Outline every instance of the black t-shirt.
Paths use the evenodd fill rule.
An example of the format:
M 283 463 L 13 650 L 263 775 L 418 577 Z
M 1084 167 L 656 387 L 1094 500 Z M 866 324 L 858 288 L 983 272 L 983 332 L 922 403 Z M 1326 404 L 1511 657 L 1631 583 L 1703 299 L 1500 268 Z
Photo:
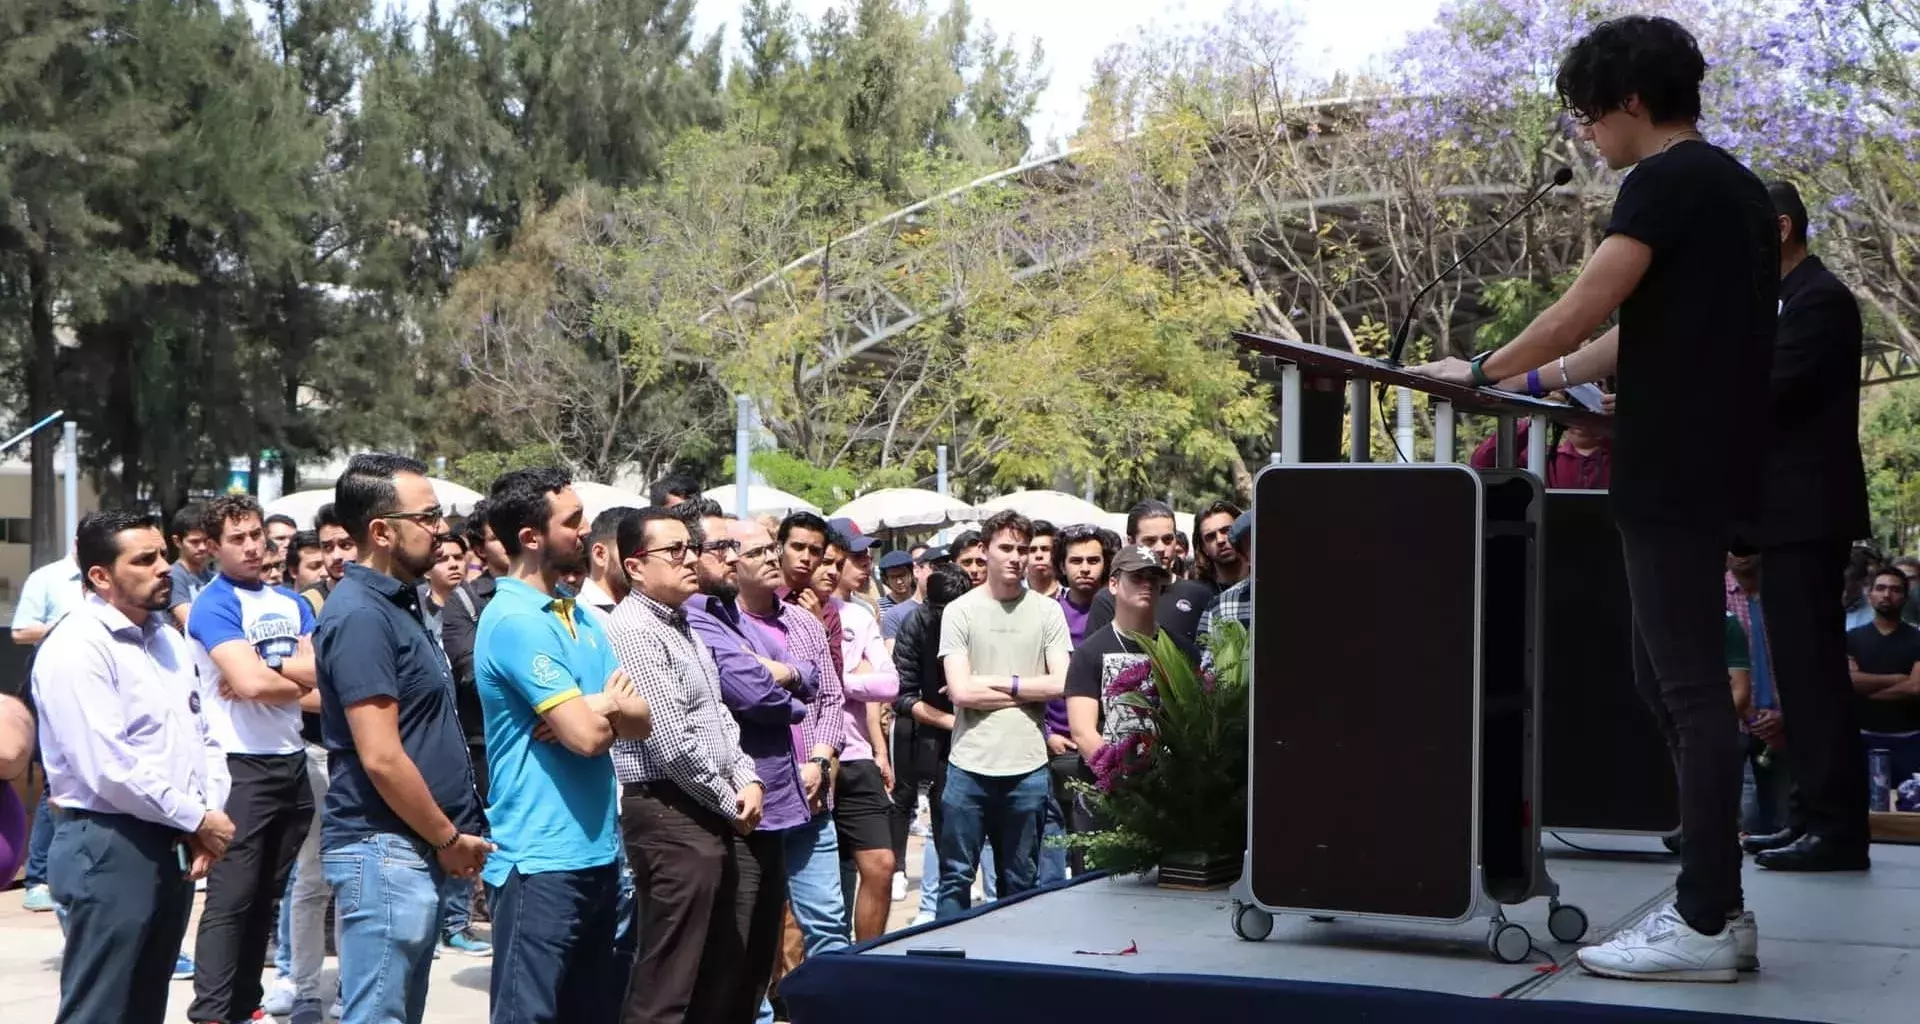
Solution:
M 1210 581 L 1179 580 L 1172 583 L 1156 607 L 1156 626 L 1165 631 L 1184 647 L 1190 649 L 1195 647 L 1199 621 L 1221 589 Z M 1102 589 L 1096 595 L 1089 610 L 1085 634 L 1089 636 L 1111 624 L 1114 617 L 1114 602 L 1110 591 Z
M 1109 624 L 1097 630 L 1090 628 L 1071 656 L 1064 688 L 1066 697 L 1092 697 L 1098 699 L 1100 708 L 1099 728 L 1103 738 L 1109 744 L 1142 727 L 1132 709 L 1117 705 L 1115 698 L 1106 694 L 1107 687 L 1126 669 L 1147 661 L 1147 655 L 1140 645 L 1123 636 Z
M 1882 634 L 1874 623 L 1868 623 L 1849 632 L 1847 636 L 1847 651 L 1863 673 L 1909 675 L 1920 658 L 1920 629 L 1904 624 L 1892 634 Z M 1887 701 L 1863 698 L 1858 701 L 1860 728 L 1871 732 L 1900 733 L 1920 731 L 1920 698 Z
M 1778 299 L 1779 261 L 1776 219 L 1771 200 L 1759 179 L 1726 152 L 1700 141 L 1684 141 L 1640 162 L 1621 186 L 1606 233 L 1632 237 L 1653 249 L 1652 261 L 1639 284 L 1621 306 L 1611 491 L 1616 517 L 1640 525 L 1687 525 L 1729 530 L 1737 519 L 1751 515 L 1757 500 Z

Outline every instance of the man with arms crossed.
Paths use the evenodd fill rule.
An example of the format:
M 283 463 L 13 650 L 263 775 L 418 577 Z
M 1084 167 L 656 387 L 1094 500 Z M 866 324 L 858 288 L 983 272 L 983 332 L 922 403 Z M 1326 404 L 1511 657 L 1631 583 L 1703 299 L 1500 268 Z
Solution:
M 741 751 L 739 728 L 725 707 L 714 659 L 689 625 L 683 605 L 700 591 L 695 569 L 699 546 L 685 524 L 665 508 L 649 507 L 621 521 L 617 543 L 632 590 L 611 617 L 610 633 L 619 663 L 651 710 L 654 726 L 645 740 L 620 740 L 613 747 L 614 766 L 622 786 L 621 827 L 635 883 L 641 934 L 622 1017 L 623 1024 L 747 1024 L 762 998 L 765 983 L 754 984 L 758 965 L 748 965 L 749 927 L 761 882 L 759 863 L 746 843 L 761 819 L 763 787 L 750 756 Z
M 427 478 L 424 463 L 390 453 L 354 455 L 337 483 L 335 508 L 360 560 L 346 564 L 319 617 L 314 639 L 322 704 L 322 731 L 331 777 L 322 813 L 322 871 L 334 893 L 340 938 L 340 986 L 346 1024 L 419 1024 L 424 1012 L 445 879 L 476 877 L 491 850 L 454 701 L 447 659 L 424 624 L 417 586 L 438 557 L 445 517 Z
M 226 760 L 203 716 L 190 643 L 165 619 L 172 597 L 164 539 L 152 519 L 129 512 L 90 513 L 78 526 L 75 550 L 88 596 L 44 639 L 31 681 L 50 802 L 59 812 L 51 847 L 49 881 L 54 901 L 67 908 L 57 1024 L 159 1024 L 166 1016 L 169 981 L 191 911 L 195 884 L 235 838 L 234 824 L 222 810 L 229 787 Z
M 1619 317 L 1612 505 L 1622 538 L 1633 616 L 1636 685 L 1659 719 L 1677 763 L 1683 827 L 1676 903 L 1578 955 L 1583 968 L 1598 975 L 1641 980 L 1733 981 L 1743 944 L 1757 947 L 1756 931 L 1742 913 L 1738 819 L 1741 786 L 1739 737 L 1724 653 L 1724 558 L 1758 505 L 1763 435 L 1774 342 L 1780 247 L 1772 202 L 1760 181 L 1730 155 L 1704 141 L 1696 127 L 1705 63 L 1691 34 L 1670 19 L 1634 16 L 1601 23 L 1572 47 L 1556 78 L 1560 97 L 1610 167 L 1635 167 L 1622 184 L 1604 240 L 1567 292 L 1508 345 L 1471 362 L 1448 358 L 1418 371 L 1453 383 L 1485 385 L 1571 353 L 1617 308 Z
M 485 719 L 491 795 L 487 812 L 496 849 L 482 873 L 492 892 L 494 965 L 489 979 L 492 1024 L 613 1024 L 622 1004 L 626 967 L 615 954 L 620 871 L 615 779 L 608 753 L 616 738 L 644 739 L 649 722 L 647 707 L 617 667 L 610 643 L 595 618 L 571 599 L 555 597 L 557 581 L 567 571 L 585 567 L 587 539 L 583 508 L 564 471 L 549 468 L 517 470 L 497 478 L 489 493 L 489 521 L 509 558 L 509 568 L 479 620 L 475 679 Z
M 985 582 L 945 608 L 939 649 L 947 691 L 956 709 L 938 845 L 940 853 L 939 919 L 955 917 L 970 907 L 970 891 L 983 844 L 991 844 L 1001 897 L 1027 891 L 1036 885 L 1042 817 L 1051 791 L 1043 713 L 1046 702 L 1062 695 L 1071 646 L 1065 619 L 1057 602 L 1033 593 L 1022 586 L 1031 528 L 1025 517 L 1007 510 L 988 519 L 982 526 L 986 557 Z
M 220 571 L 195 600 L 187 629 L 200 664 L 199 695 L 210 728 L 226 754 L 232 786 L 226 805 L 238 831 L 227 855 L 209 872 L 206 901 L 195 943 L 195 997 L 186 1015 L 195 1022 L 247 1021 L 262 1001 L 261 979 L 269 935 L 275 923 L 273 900 L 284 892 L 291 869 L 312 821 L 314 808 L 301 732 L 301 704 L 313 694 L 315 671 L 311 639 L 313 619 L 307 604 L 289 591 L 261 583 L 264 533 L 260 507 L 251 496 L 222 496 L 204 506 L 202 524 Z

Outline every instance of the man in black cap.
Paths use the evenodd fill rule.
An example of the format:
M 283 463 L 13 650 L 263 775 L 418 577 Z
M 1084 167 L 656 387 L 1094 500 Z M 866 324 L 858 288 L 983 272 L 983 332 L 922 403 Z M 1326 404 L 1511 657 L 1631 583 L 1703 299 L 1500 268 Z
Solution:
M 881 626 L 883 638 L 891 644 L 896 640 L 902 627 L 924 603 L 927 576 L 935 565 L 952 561 L 948 548 L 933 545 L 922 550 L 914 560 L 913 569 L 915 588 L 911 597 L 906 600 L 898 601 L 883 614 Z
M 881 588 L 879 604 L 882 615 L 898 604 L 913 599 L 917 584 L 914 571 L 914 560 L 908 552 L 895 550 L 887 553 L 879 559 L 878 566 L 881 576 Z

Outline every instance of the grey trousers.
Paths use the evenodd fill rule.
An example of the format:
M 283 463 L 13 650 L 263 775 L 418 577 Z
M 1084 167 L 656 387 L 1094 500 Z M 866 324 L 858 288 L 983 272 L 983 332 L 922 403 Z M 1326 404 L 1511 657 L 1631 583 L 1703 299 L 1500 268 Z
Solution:
M 183 836 L 177 829 L 121 815 L 63 811 L 59 817 L 49 855 L 49 883 L 54 899 L 67 909 L 60 981 L 61 997 L 55 1024 L 161 1024 L 166 1015 L 171 976 L 189 920 L 194 892 L 179 864 L 176 844 Z

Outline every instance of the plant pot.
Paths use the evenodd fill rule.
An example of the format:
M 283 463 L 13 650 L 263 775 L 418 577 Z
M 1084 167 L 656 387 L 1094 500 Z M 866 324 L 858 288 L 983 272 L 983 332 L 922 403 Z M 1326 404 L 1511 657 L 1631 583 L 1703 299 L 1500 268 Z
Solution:
M 1163 856 L 1159 865 L 1157 883 L 1161 888 L 1202 891 L 1224 888 L 1240 878 L 1243 866 L 1243 851 L 1210 854 L 1183 850 Z

